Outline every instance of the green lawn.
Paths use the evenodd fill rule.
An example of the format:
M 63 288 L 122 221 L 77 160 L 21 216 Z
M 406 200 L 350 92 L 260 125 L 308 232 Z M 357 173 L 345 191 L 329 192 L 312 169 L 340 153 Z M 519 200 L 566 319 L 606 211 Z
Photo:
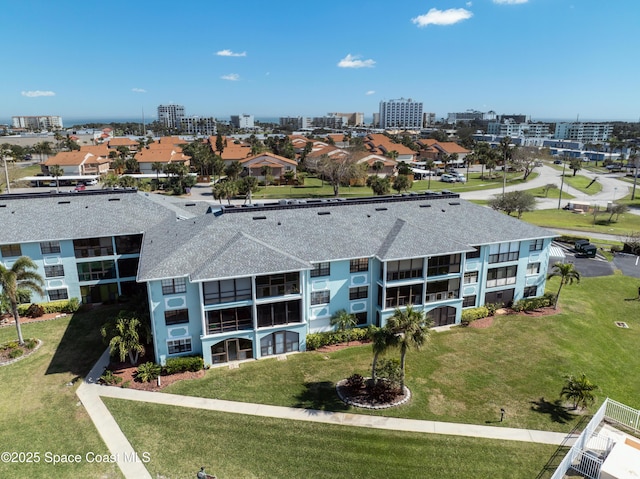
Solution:
M 532 194 L 538 198 L 556 198 L 556 199 L 560 198 L 560 188 L 559 190 L 560 185 L 558 184 L 556 188 L 549 189 L 546 193 L 543 187 L 536 188 L 525 190 Z M 562 199 L 565 200 L 573 199 L 575 197 L 565 191 L 562 191 Z
M 613 235 L 625 236 L 631 231 L 640 231 L 640 216 L 630 213 L 622 214 L 618 218 L 614 215 L 611 223 L 608 222 L 610 214 L 603 211 L 598 215 L 594 225 L 594 218 L 593 214 L 579 214 L 566 210 L 538 210 L 524 213 L 521 220 L 544 227 L 567 229 L 589 232 L 601 233 Z
M 34 337 L 43 340 L 43 346 L 30 356 L 16 363 L 0 368 L 0 442 L 3 451 L 28 452 L 40 452 L 40 463 L 16 464 L 0 462 L 0 475 L 3 479 L 33 477 L 62 477 L 122 478 L 120 471 L 116 465 L 88 463 L 83 458 L 88 451 L 107 455 L 107 449 L 75 394 L 80 378 L 87 373 L 104 350 L 99 330 L 107 311 L 82 313 L 46 322 L 23 324 L 24 338 Z M 54 454 L 82 454 L 81 464 L 65 464 L 53 465 L 44 461 L 46 452 Z M 0 343 L 17 338 L 15 326 L 0 328 Z
M 217 412 L 186 409 L 105 398 L 105 402 L 136 450 L 149 452 L 151 460 L 146 466 L 153 477 L 194 477 L 200 466 L 206 466 L 207 472 L 221 479 L 228 478 L 370 478 L 374 477 L 397 478 L 436 477 L 440 479 L 478 477 L 486 477 L 511 479 L 536 477 L 557 447 L 548 445 L 388 431 L 267 418 Z
M 608 396 L 636 407 L 636 392 L 640 387 L 640 377 L 628 373 L 640 366 L 640 358 L 635 352 L 640 336 L 640 320 L 638 316 L 638 301 L 624 301 L 637 296 L 637 280 L 618 275 L 608 277 L 584 279 L 581 284 L 564 287 L 561 300 L 561 313 L 545 317 L 499 317 L 489 329 L 455 328 L 448 332 L 433 334 L 431 343 L 422 351 L 408 355 L 407 383 L 413 394 L 411 402 L 403 406 L 379 412 L 364 411 L 346 407 L 335 399 L 334 388 L 335 382 L 355 372 L 368 376 L 371 359 L 371 346 L 353 347 L 333 353 L 312 352 L 290 356 L 286 362 L 270 359 L 242 364 L 239 369 L 213 368 L 203 379 L 173 384 L 166 391 L 172 393 L 298 407 L 306 407 L 421 419 L 480 424 L 495 420 L 501 407 L 507 409 L 508 419 L 504 426 L 561 431 L 570 431 L 577 418 L 556 405 L 566 375 L 584 372 L 600 387 L 599 402 Z M 628 322 L 631 329 L 618 329 L 613 322 L 621 318 Z M 558 283 L 554 279 L 549 286 L 554 291 Z
M 252 195 L 253 200 L 289 198 L 310 198 L 333 197 L 333 187 L 315 177 L 306 177 L 304 186 L 273 186 L 263 187 L 256 193 Z M 466 183 L 447 183 L 440 181 L 440 177 L 434 177 L 430 180 L 424 180 L 414 181 L 410 191 L 421 192 L 426 190 L 439 191 L 444 189 L 458 193 L 467 191 L 484 190 L 488 189 L 501 188 L 503 184 L 503 179 L 500 172 L 495 172 L 493 179 L 481 179 L 479 172 L 470 174 Z M 339 188 L 339 197 L 350 197 L 373 196 L 373 191 L 368 187 L 347 186 Z M 522 179 L 521 173 L 507 173 L 507 186 L 526 183 Z M 537 177 L 537 173 L 532 173 L 526 181 L 530 181 Z M 390 193 L 398 193 L 393 189 Z M 487 177 L 488 172 L 484 171 Z
M 602 190 L 602 185 L 597 181 L 592 183 L 593 179 L 579 174 L 573 177 L 572 173 L 565 173 L 565 183 L 587 195 L 592 195 L 598 193 Z

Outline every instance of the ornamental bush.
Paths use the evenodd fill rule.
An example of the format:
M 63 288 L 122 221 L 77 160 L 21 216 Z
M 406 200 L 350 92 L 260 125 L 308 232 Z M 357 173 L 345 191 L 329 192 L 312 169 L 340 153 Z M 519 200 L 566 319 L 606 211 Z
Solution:
M 202 357 L 198 356 L 180 356 L 182 357 L 168 358 L 162 372 L 163 375 L 169 375 L 189 371 L 196 372 L 204 368 L 204 361 Z
M 149 382 L 158 378 L 162 370 L 161 366 L 153 362 L 147 362 L 140 365 L 137 370 L 135 375 L 136 379 L 142 382 Z
M 336 344 L 345 343 L 349 341 L 363 341 L 370 340 L 374 326 L 369 326 L 365 328 L 353 328 L 348 331 L 330 331 L 318 333 L 311 333 L 306 336 L 306 348 L 308 351 L 315 350 L 322 347 Z
M 489 309 L 485 306 L 481 306 L 474 308 L 466 309 L 462 311 L 461 320 L 462 324 L 468 325 L 470 322 L 490 316 L 489 315 Z

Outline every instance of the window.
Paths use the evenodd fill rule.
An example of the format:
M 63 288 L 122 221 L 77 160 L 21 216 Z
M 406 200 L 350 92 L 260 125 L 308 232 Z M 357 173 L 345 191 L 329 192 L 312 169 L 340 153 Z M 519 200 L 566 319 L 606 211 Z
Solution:
M 301 322 L 300 305 L 300 300 L 294 300 L 294 301 L 270 303 L 271 304 L 262 304 L 257 306 L 257 315 L 258 327 L 268 327 L 293 323 L 297 323 Z
M 137 273 L 139 258 L 122 258 L 117 260 L 118 270 L 118 274 L 120 278 L 135 277 Z
M 330 263 L 326 262 L 325 263 L 321 263 L 315 264 L 313 269 L 311 270 L 310 275 L 311 277 L 315 277 L 326 276 L 330 275 Z
M 426 302 L 439 301 L 450 299 L 458 298 L 459 294 L 460 278 L 451 278 L 453 279 L 438 281 L 434 281 L 427 283 L 427 289 Z
M 142 235 L 127 235 L 125 236 L 119 236 L 115 237 L 116 249 L 117 254 L 136 254 L 140 253 L 142 241 Z
M 177 310 L 165 311 L 164 316 L 165 314 L 165 324 L 168 326 L 178 324 L 188 323 L 189 319 L 188 310 L 186 309 Z
M 452 255 L 448 255 L 435 257 L 428 259 L 428 268 L 427 275 L 432 276 L 443 275 L 460 272 L 460 268 L 461 254 L 454 254 Z
M 367 312 L 359 312 L 357 313 L 353 313 L 354 318 L 355 316 L 356 321 L 356 325 L 359 326 L 365 325 L 367 324 L 368 316 Z
M 354 259 L 350 260 L 350 271 L 351 273 L 368 271 L 368 258 L 361 258 L 359 259 Z
M 49 242 L 41 242 L 40 245 L 41 253 L 44 254 L 49 254 L 60 253 L 60 245 L 58 241 L 51 241 Z
M 328 290 L 325 290 L 321 291 L 316 291 L 311 293 L 311 297 L 310 302 L 311 305 L 325 304 L 330 302 L 330 291 Z
M 167 341 L 168 354 L 175 354 L 187 352 L 191 352 L 192 348 L 191 343 L 191 338 L 182 338 L 184 339 L 171 340 Z
M 472 252 L 468 252 L 465 254 L 466 258 L 466 259 L 479 258 L 480 256 L 480 247 L 478 246 L 471 246 L 477 249 L 476 250 Z
M 267 356 L 277 354 L 283 354 L 289 352 L 298 351 L 299 347 L 299 334 L 294 332 L 287 331 L 283 331 L 267 335 L 260 340 L 261 356 Z
M 502 262 L 513 261 L 518 260 L 519 256 L 519 242 L 512 242 L 508 243 L 494 244 L 490 246 L 489 263 L 497 263 Z
M 11 244 L 7 245 L 4 245 L 0 246 L 0 254 L 4 257 L 18 257 L 22 255 L 21 251 L 21 247 L 20 244 Z
M 51 301 L 60 300 L 64 300 L 68 299 L 68 293 L 67 289 L 57 289 L 53 290 L 49 290 L 48 292 L 49 300 Z
M 186 292 L 186 278 L 174 278 L 170 279 L 162 280 L 161 285 L 162 283 L 162 291 L 163 295 L 173 294 L 178 293 L 182 293 Z
M 114 252 L 112 238 L 108 237 L 101 237 L 99 238 L 93 238 L 73 240 L 74 249 L 74 253 L 77 258 L 105 256 L 114 255 Z
M 541 251 L 543 248 L 544 240 L 542 239 L 538 239 L 531 241 L 531 242 L 529 246 L 529 251 Z
M 286 273 L 256 277 L 256 298 L 263 298 L 288 295 L 291 294 L 299 294 L 300 290 L 299 285 L 299 272 L 293 272 L 291 273 Z
M 423 275 L 423 258 L 417 258 L 415 259 L 411 259 L 396 261 L 391 261 L 387 262 L 387 281 L 398 280 L 422 277 Z
M 207 334 L 213 334 L 233 331 L 248 330 L 253 329 L 253 323 L 251 307 L 247 307 L 229 308 L 221 310 L 209 311 L 206 312 L 207 329 Z
M 471 295 L 473 296 L 467 296 L 463 297 L 463 301 L 462 306 L 463 308 L 470 307 L 475 307 L 476 303 L 476 295 Z
M 530 287 L 525 287 L 523 291 L 523 297 L 526 298 L 533 297 L 537 296 L 537 286 L 528 286 Z
M 464 284 L 470 284 L 477 283 L 478 281 L 478 272 L 476 271 L 474 272 L 468 272 L 464 274 Z
M 532 263 L 528 264 L 526 274 L 529 275 L 535 275 L 540 273 L 540 264 L 539 262 L 537 263 Z
M 116 278 L 115 262 L 112 259 L 107 261 L 98 261 L 82 263 L 77 263 L 78 276 L 80 281 L 92 281 L 104 279 L 111 279 Z
M 63 265 L 50 265 L 44 267 L 45 275 L 46 278 L 59 277 L 63 277 L 64 275 L 64 269 Z
M 393 308 L 401 306 L 422 304 L 422 298 L 423 284 L 417 284 L 415 285 L 411 285 L 387 288 L 386 293 L 386 301 L 385 308 Z
M 368 289 L 367 285 L 362 287 L 358 287 L 350 288 L 349 291 L 349 299 L 351 300 L 364 299 L 368 297 Z
M 225 303 L 230 302 L 250 300 L 252 296 L 251 278 L 239 278 L 219 281 L 207 282 L 203 284 L 204 305 Z
M 489 269 L 487 273 L 487 280 L 486 287 L 490 288 L 491 287 L 502 286 L 508 284 L 516 284 L 517 266 L 508 266 L 499 268 Z

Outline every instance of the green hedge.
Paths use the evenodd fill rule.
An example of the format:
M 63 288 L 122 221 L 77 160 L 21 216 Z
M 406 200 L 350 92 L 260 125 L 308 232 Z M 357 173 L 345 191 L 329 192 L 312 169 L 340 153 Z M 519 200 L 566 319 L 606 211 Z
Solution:
M 59 313 L 72 313 L 77 311 L 80 304 L 78 298 L 71 298 L 68 300 L 63 300 L 37 304 L 44 310 L 44 314 Z M 25 316 L 27 311 L 33 304 L 23 304 L 18 306 L 18 312 L 20 316 Z
M 531 311 L 545 307 L 552 306 L 555 302 L 556 295 L 553 293 L 546 293 L 541 297 L 522 299 L 517 301 L 513 303 L 512 309 L 517 312 L 527 311 Z
M 489 310 L 486 306 L 476 307 L 477 308 L 466 309 L 462 311 L 461 320 L 462 324 L 467 324 L 473 321 L 484 318 L 489 316 Z
M 200 356 L 182 356 L 180 357 L 170 358 L 166 360 L 166 364 L 162 371 L 162 375 L 169 375 L 188 371 L 195 372 L 204 368 L 204 359 Z
M 306 336 L 306 349 L 310 351 L 325 346 L 353 341 L 362 341 L 370 339 L 372 332 L 377 328 L 374 326 L 369 326 L 366 328 L 355 328 L 344 331 L 333 331 L 318 333 L 311 333 Z

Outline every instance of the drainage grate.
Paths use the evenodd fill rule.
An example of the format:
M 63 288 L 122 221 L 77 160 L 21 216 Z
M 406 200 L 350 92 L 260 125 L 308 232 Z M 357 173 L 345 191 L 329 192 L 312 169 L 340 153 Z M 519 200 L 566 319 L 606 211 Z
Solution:
M 624 322 L 616 321 L 615 323 L 617 327 L 624 328 L 629 328 L 629 327 L 626 322 Z

